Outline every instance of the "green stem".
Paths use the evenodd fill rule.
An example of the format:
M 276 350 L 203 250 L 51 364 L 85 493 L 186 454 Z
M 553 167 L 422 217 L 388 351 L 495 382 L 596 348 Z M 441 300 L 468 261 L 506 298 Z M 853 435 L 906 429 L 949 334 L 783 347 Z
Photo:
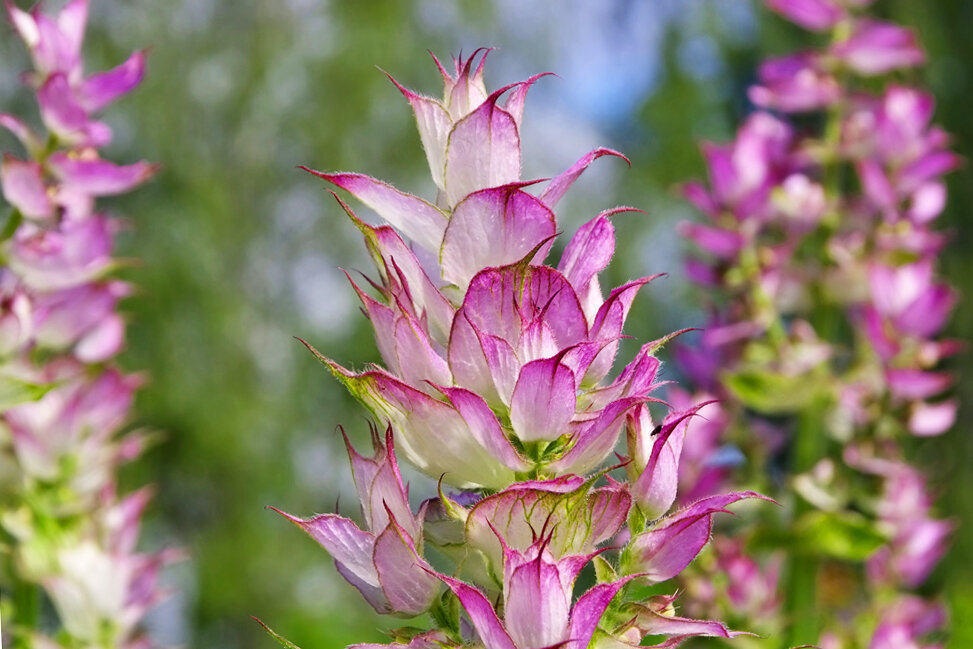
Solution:
M 13 645 L 14 649 L 30 649 L 32 645 L 31 632 L 36 631 L 39 620 L 40 604 L 40 588 L 35 584 L 23 581 L 18 581 L 14 588 L 13 594 L 15 611 L 14 630 L 14 638 Z
M 821 612 L 817 600 L 817 587 L 819 560 L 812 555 L 791 552 L 788 556 L 784 574 L 783 588 L 785 596 L 784 607 L 785 619 L 789 625 L 783 648 L 817 643 L 821 628 Z M 828 405 L 824 397 L 813 400 L 799 415 L 798 426 L 794 440 L 791 475 L 797 475 L 811 470 L 826 453 L 827 435 L 824 424 Z M 813 509 L 812 505 L 795 493 L 795 502 L 791 528 L 805 514 Z

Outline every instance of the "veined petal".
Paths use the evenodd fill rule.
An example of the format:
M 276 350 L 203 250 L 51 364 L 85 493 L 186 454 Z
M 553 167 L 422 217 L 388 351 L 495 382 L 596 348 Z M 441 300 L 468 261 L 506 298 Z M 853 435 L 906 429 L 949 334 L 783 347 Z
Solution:
M 275 508 L 271 508 L 302 529 L 332 555 L 337 562 L 344 565 L 351 573 L 371 586 L 379 587 L 379 578 L 372 560 L 375 544 L 375 536 L 360 529 L 353 521 L 335 514 L 322 514 L 309 519 L 299 518 Z
M 746 632 L 730 631 L 722 622 L 706 620 L 698 620 L 670 615 L 664 615 L 654 611 L 649 607 L 639 607 L 639 613 L 635 623 L 641 632 L 646 635 L 661 635 L 698 636 L 731 638 L 742 635 L 754 635 Z
M 597 312 L 592 325 L 589 340 L 601 342 L 605 345 L 589 367 L 584 378 L 584 385 L 596 385 L 608 374 L 614 362 L 625 321 L 635 297 L 641 288 L 662 275 L 660 274 L 635 280 L 613 290 Z
M 506 340 L 497 336 L 486 334 L 474 325 L 464 312 L 460 311 L 455 318 L 448 349 L 448 362 L 455 383 L 471 390 L 480 395 L 495 407 L 508 406 L 520 368 L 520 362 L 514 350 Z
M 411 639 L 408 644 L 398 643 L 384 644 L 368 643 L 351 645 L 347 649 L 451 649 L 455 647 L 441 631 L 433 630 L 416 636 Z
M 391 607 L 395 612 L 409 616 L 420 615 L 429 609 L 439 592 L 439 581 L 430 573 L 431 567 L 418 554 L 411 538 L 390 513 L 390 522 L 387 528 L 376 538 L 374 548 L 374 566 L 383 590 Z
M 526 324 L 540 319 L 550 328 L 558 349 L 565 349 L 588 339 L 588 327 L 578 298 L 570 284 L 560 273 L 551 267 L 514 265 L 495 269 L 486 269 L 477 275 L 471 283 L 461 310 L 484 333 L 499 336 L 517 349 Z
M 444 235 L 440 255 L 443 279 L 465 290 L 471 279 L 483 268 L 509 265 L 520 260 L 556 233 L 555 215 L 542 203 L 515 184 L 478 191 L 466 197 L 454 209 Z M 534 260 L 541 261 L 546 254 L 546 249 L 537 253 Z
M 448 204 L 454 207 L 466 196 L 478 190 L 513 183 L 519 180 L 521 171 L 520 137 L 515 121 L 511 115 L 496 105 L 497 100 L 507 87 L 492 94 L 478 108 L 455 124 L 449 135 L 446 152 L 445 179 L 445 191 Z
M 532 361 L 523 366 L 514 389 L 510 407 L 510 418 L 515 433 L 522 442 L 529 442 L 543 440 L 552 441 L 568 433 L 570 421 L 574 418 L 577 403 L 575 375 L 561 360 L 559 355 L 552 358 Z
M 474 392 L 461 388 L 440 387 L 439 390 L 443 392 L 468 425 L 471 433 L 483 447 L 489 450 L 491 454 L 509 468 L 521 472 L 530 469 L 530 464 L 520 456 L 505 435 L 495 415 L 484 400 Z
M 371 371 L 357 375 L 335 363 L 307 345 L 320 361 L 325 364 L 356 398 L 360 401 L 381 421 L 388 421 L 397 432 L 397 440 L 402 451 L 417 468 L 435 478 L 441 477 L 448 483 L 464 488 L 476 487 L 501 488 L 513 482 L 514 472 L 480 444 L 461 415 L 451 406 L 399 381 L 393 377 L 380 371 Z
M 486 649 L 518 649 L 501 623 L 492 605 L 485 595 L 478 589 L 463 582 L 441 574 L 434 573 L 441 580 L 454 592 L 469 616 L 471 621 Z
M 457 121 L 471 112 L 485 101 L 488 96 L 483 79 L 483 67 L 491 48 L 479 48 L 465 61 L 461 58 L 456 60 L 457 76 L 452 82 L 452 87 L 448 89 L 446 100 L 448 111 L 453 121 Z M 472 67 L 475 59 L 482 52 L 481 56 L 475 72 Z
M 653 583 L 667 580 L 679 573 L 694 559 L 710 538 L 713 514 L 725 511 L 725 507 L 744 498 L 768 499 L 754 492 L 740 492 L 707 497 L 667 517 L 650 529 L 637 535 L 626 548 L 622 568 L 626 574 L 639 573 Z
M 125 322 L 116 312 L 109 315 L 86 333 L 78 342 L 74 350 L 76 357 L 84 363 L 96 363 L 105 361 L 116 355 L 121 349 L 124 343 L 125 331 Z
M 73 158 L 61 153 L 51 154 L 49 161 L 52 172 L 69 188 L 76 188 L 91 196 L 104 196 L 124 193 L 149 179 L 158 170 L 158 165 L 141 162 L 123 166 L 119 166 L 107 161 L 98 159 L 93 160 Z
M 439 343 L 445 345 L 448 339 L 455 308 L 431 281 L 415 254 L 391 226 L 374 227 L 360 220 L 345 202 L 333 194 L 348 216 L 363 234 L 368 249 L 388 289 L 398 300 L 411 302 L 416 316 L 428 322 L 430 334 Z
M 497 536 L 501 535 L 507 547 L 514 550 L 525 551 L 535 543 L 539 535 L 547 528 L 550 537 L 546 549 L 556 558 L 572 555 L 586 555 L 594 552 L 596 547 L 614 536 L 625 522 L 631 505 L 631 498 L 623 485 L 615 484 L 593 490 L 580 476 L 567 475 L 553 480 L 518 483 L 501 492 L 482 499 L 470 511 L 466 521 L 466 537 L 472 546 L 485 553 L 496 568 L 502 565 L 502 548 Z
M 557 268 L 568 280 L 579 294 L 583 295 L 596 275 L 607 267 L 615 251 L 615 230 L 607 216 L 634 208 L 617 208 L 601 213 L 579 228 L 566 247 Z
M 608 155 L 618 157 L 630 164 L 628 158 L 619 152 L 606 148 L 598 148 L 586 154 L 573 165 L 552 180 L 540 197 L 541 201 L 552 208 L 556 205 L 571 186 L 593 161 L 603 156 Z
M 434 182 L 440 190 L 445 190 L 445 175 L 446 145 L 453 122 L 446 108 L 439 102 L 433 99 L 413 92 L 401 85 L 390 75 L 386 73 L 389 78 L 410 103 L 414 113 L 422 145 L 425 151 L 428 163 Z
M 370 584 L 355 573 L 345 564 L 335 561 L 335 566 L 338 572 L 345 580 L 359 591 L 368 604 L 372 606 L 375 611 L 381 614 L 388 614 L 392 612 L 391 607 L 384 592 L 380 586 Z
M 362 303 L 362 307 L 374 330 L 376 343 L 383 361 L 391 373 L 401 377 L 401 371 L 396 350 L 395 334 L 397 315 L 393 308 L 376 300 L 363 291 L 346 273 L 349 281 Z
M 743 236 L 739 232 L 692 222 L 681 222 L 678 228 L 680 234 L 693 242 L 700 248 L 720 259 L 728 260 L 734 258 L 745 244 Z
M 568 628 L 573 581 L 565 588 L 557 564 L 544 559 L 544 554 L 541 550 L 534 559 L 516 567 L 504 580 L 504 624 L 510 636 L 518 647 L 529 648 L 552 647 L 565 640 Z
M 37 24 L 32 14 L 17 7 L 11 0 L 7 0 L 5 3 L 8 15 L 11 23 L 21 39 L 31 49 L 35 48 L 40 40 L 40 36 Z
M 65 222 L 60 229 L 31 231 L 22 227 L 13 237 L 8 253 L 8 264 L 20 277 L 25 284 L 37 290 L 46 291 L 65 289 L 78 286 L 90 281 L 106 270 L 111 261 L 112 235 L 107 218 L 93 217 L 82 221 Z
M 433 346 L 423 327 L 406 313 L 398 318 L 395 327 L 395 346 L 401 377 L 412 386 L 428 381 L 439 385 L 452 383 L 452 376 L 447 363 Z
M 900 191 L 907 194 L 915 191 L 925 183 L 934 180 L 958 167 L 961 163 L 961 157 L 950 151 L 936 151 L 923 156 L 900 171 L 898 182 Z
M 566 454 L 548 465 L 548 469 L 558 473 L 568 473 L 585 474 L 600 465 L 614 448 L 628 412 L 642 402 L 642 399 L 628 398 L 616 401 L 607 406 L 596 418 L 583 424 L 576 424 L 578 428 L 574 435 L 574 444 Z
M 378 438 L 377 431 L 373 430 L 373 443 L 376 453 L 373 458 L 366 458 L 356 452 L 342 431 L 351 464 L 353 476 L 362 506 L 364 517 L 371 532 L 376 534 L 388 526 L 390 513 L 412 539 L 417 540 L 420 534 L 419 524 L 412 513 L 408 498 L 408 488 L 403 484 L 394 451 L 392 431 L 390 427 L 386 432 L 385 446 Z
M 35 219 L 45 219 L 52 215 L 53 206 L 44 184 L 40 165 L 31 161 L 21 161 L 8 154 L 4 154 L 2 164 L 0 164 L 0 181 L 4 196 L 8 202 L 19 210 L 25 217 Z
M 618 592 L 632 578 L 625 578 L 615 582 L 596 585 L 579 598 L 571 612 L 568 639 L 563 649 L 586 649 L 604 613 L 611 601 Z
M 507 100 L 504 105 L 504 109 L 512 116 L 519 130 L 520 129 L 523 117 L 526 98 L 527 93 L 535 82 L 539 79 L 553 74 L 548 72 L 534 75 L 515 87 L 510 93 Z
M 120 96 L 129 92 L 141 83 L 144 76 L 146 60 L 146 55 L 144 51 L 139 51 L 132 54 L 124 63 L 108 71 L 92 75 L 85 79 L 80 88 L 80 101 L 87 111 L 94 112 L 100 110 Z
M 900 332 L 922 337 L 931 337 L 937 334 L 945 325 L 956 302 L 956 293 L 951 287 L 941 284 L 930 286 L 894 319 L 895 326 Z
M 385 220 L 400 231 L 407 237 L 426 249 L 434 252 L 439 250 L 448 220 L 446 215 L 436 207 L 421 198 L 403 192 L 386 183 L 362 174 L 352 173 L 329 174 L 301 167 L 305 170 L 346 190 L 376 212 Z
M 635 435 L 643 436 L 648 444 L 650 436 L 655 436 L 651 453 L 645 466 L 631 487 L 634 498 L 649 520 L 655 519 L 666 513 L 675 501 L 678 485 L 678 469 L 683 443 L 687 431 L 686 420 L 707 404 L 700 404 L 688 412 L 669 415 L 658 432 L 638 429 L 639 419 L 635 419 Z
M 653 355 L 657 348 L 655 342 L 646 344 L 610 385 L 590 391 L 585 400 L 587 408 L 602 409 L 613 401 L 628 397 L 644 398 L 660 385 L 656 379 L 661 362 Z

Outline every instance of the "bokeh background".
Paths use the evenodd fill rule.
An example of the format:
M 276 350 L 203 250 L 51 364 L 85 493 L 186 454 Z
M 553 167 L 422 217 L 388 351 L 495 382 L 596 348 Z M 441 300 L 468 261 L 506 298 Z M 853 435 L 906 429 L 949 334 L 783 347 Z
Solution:
M 342 363 L 358 367 L 379 357 L 368 327 L 339 268 L 368 270 L 360 238 L 320 182 L 295 167 L 361 171 L 393 182 L 405 190 L 431 195 L 432 187 L 408 106 L 377 66 L 410 87 L 436 95 L 442 87 L 426 50 L 444 57 L 484 45 L 497 47 L 487 67 L 487 84 L 494 88 L 539 71 L 556 71 L 532 89 L 524 132 L 526 177 L 551 177 L 594 146 L 611 146 L 629 155 L 632 167 L 608 158 L 596 164 L 561 203 L 560 218 L 568 233 L 603 208 L 631 204 L 649 213 L 618 218 L 620 248 L 610 271 L 612 283 L 664 270 L 671 275 L 641 294 L 628 323 L 635 344 L 703 320 L 698 298 L 682 278 L 677 222 L 693 216 L 673 187 L 703 173 L 698 140 L 727 140 L 749 107 L 744 91 L 761 56 L 794 50 L 810 39 L 749 0 L 465 0 L 92 0 L 92 23 L 87 46 L 90 70 L 120 63 L 131 49 L 151 46 L 149 76 L 141 88 L 106 115 L 119 136 L 109 153 L 115 160 L 151 159 L 165 166 L 153 183 L 111 204 L 131 225 L 122 238 L 122 255 L 140 260 L 124 272 L 140 289 L 124 306 L 131 323 L 124 366 L 149 373 L 133 425 L 163 431 L 162 441 L 124 475 L 127 485 L 155 482 L 159 491 L 144 533 L 146 546 L 181 545 L 191 556 L 165 576 L 178 593 L 151 616 L 153 631 L 163 642 L 210 649 L 275 646 L 248 616 L 256 615 L 306 649 L 329 649 L 357 641 L 381 641 L 382 624 L 338 576 L 324 550 L 264 506 L 272 504 L 302 515 L 331 510 L 339 499 L 344 513 L 356 510 L 353 485 L 336 425 L 342 424 L 360 445 L 368 439 L 364 413 L 293 337 L 304 337 Z M 966 354 L 956 364 L 964 407 L 954 432 L 916 444 L 914 451 L 933 476 L 941 511 L 961 523 L 950 554 L 931 582 L 944 587 L 953 611 L 955 649 L 973 647 L 973 426 L 973 374 Z M 955 136 L 956 148 L 968 158 L 973 144 L 973 2 L 966 0 L 879 0 L 876 11 L 916 27 L 931 59 L 918 78 L 939 97 L 938 120 Z M 970 340 L 973 327 L 973 176 L 968 166 L 950 176 L 951 202 L 943 223 L 954 234 L 943 260 L 945 273 L 965 294 L 951 326 L 953 336 Z M 25 54 L 6 24 L 0 26 L 0 110 L 33 111 L 16 75 L 27 66 Z M 410 473 L 414 495 L 432 494 L 432 483 Z M 3 134 L 4 150 L 15 144 Z

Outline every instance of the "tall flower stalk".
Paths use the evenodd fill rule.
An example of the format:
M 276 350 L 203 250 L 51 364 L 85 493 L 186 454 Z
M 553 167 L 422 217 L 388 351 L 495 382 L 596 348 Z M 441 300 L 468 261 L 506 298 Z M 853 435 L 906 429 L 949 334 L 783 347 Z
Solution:
M 944 625 L 942 608 L 911 593 L 924 582 L 942 554 L 952 524 L 935 518 L 924 477 L 907 459 L 912 438 L 940 435 L 954 424 L 957 402 L 945 396 L 954 380 L 937 366 L 959 346 L 940 337 L 956 298 L 952 289 L 936 276 L 936 258 L 946 239 L 933 227 L 947 200 L 942 176 L 959 163 L 944 132 L 932 124 L 933 98 L 921 90 L 889 79 L 924 63 L 924 54 L 911 30 L 867 16 L 870 0 L 766 0 L 769 7 L 793 23 L 826 37 L 823 49 L 767 60 L 748 96 L 759 109 L 748 118 L 732 144 L 704 146 L 710 183 L 686 185 L 686 196 L 709 220 L 684 224 L 684 233 L 701 252 L 688 264 L 689 274 L 713 297 L 714 313 L 701 349 L 681 351 L 682 364 L 702 393 L 695 400 L 722 397 L 721 431 L 709 434 L 710 448 L 699 455 L 701 464 L 728 440 L 744 446 L 752 462 L 742 479 L 772 493 L 786 484 L 789 516 L 783 521 L 766 520 L 753 539 L 756 547 L 783 546 L 790 553 L 778 578 L 782 593 L 777 616 L 768 615 L 768 602 L 748 612 L 769 622 L 769 632 L 784 628 L 788 644 L 818 643 L 828 649 L 939 647 L 929 638 Z M 757 564 L 746 558 L 748 579 L 758 585 L 767 583 Z M 741 556 L 716 554 L 710 568 L 721 570 Z M 703 590 L 701 600 L 734 604 L 734 599 Z M 759 448 L 740 431 L 763 431 Z M 726 484 L 726 471 L 713 484 Z
M 143 554 L 136 550 L 140 516 L 151 496 L 148 487 L 124 496 L 116 491 L 116 472 L 119 465 L 136 457 L 145 444 L 144 434 L 122 433 L 140 377 L 122 373 L 112 361 L 124 345 L 125 324 L 117 303 L 131 292 L 127 284 L 111 277 L 113 240 L 121 222 L 95 207 L 97 198 L 126 193 L 151 177 L 156 167 L 145 162 L 119 166 L 98 154 L 111 141 L 111 129 L 95 115 L 139 84 L 144 74 L 145 54 L 138 51 L 114 70 L 86 75 L 80 56 L 88 13 L 88 0 L 70 0 L 57 15 L 23 11 L 8 0 L 6 10 L 15 32 L 26 45 L 34 67 L 22 77 L 35 94 L 40 112 L 40 132 L 16 116 L 0 113 L 0 124 L 20 142 L 20 152 L 4 152 L 0 177 L 6 207 L 0 248 L 0 527 L 3 568 L 0 579 L 5 637 L 16 647 L 145 647 L 150 643 L 139 628 L 143 615 L 163 595 L 157 584 L 160 567 L 172 553 Z
M 708 542 L 714 515 L 755 492 L 712 495 L 676 508 L 679 455 L 686 424 L 696 409 L 671 410 L 657 425 L 650 416 L 660 363 L 654 354 L 666 340 L 649 342 L 612 378 L 625 318 L 637 292 L 654 278 L 637 279 L 603 294 L 598 277 L 614 255 L 613 215 L 630 207 L 606 210 L 581 227 L 568 242 L 556 267 L 545 263 L 558 232 L 554 209 L 569 187 L 597 157 L 622 155 L 607 149 L 593 150 L 548 183 L 521 180 L 520 130 L 527 91 L 543 74 L 488 93 L 482 76 L 487 51 L 480 50 L 448 67 L 434 59 L 445 85 L 442 100 L 414 93 L 392 80 L 412 107 L 438 196 L 429 201 L 362 174 L 312 172 L 376 211 L 386 224 L 369 226 L 336 194 L 339 204 L 362 234 L 378 272 L 365 288 L 350 280 L 373 327 L 383 363 L 355 372 L 310 349 L 374 416 L 373 456 L 347 447 L 361 504 L 361 524 L 334 513 L 304 518 L 282 513 L 333 555 L 337 570 L 380 613 L 409 618 L 428 612 L 428 625 L 391 631 L 392 647 L 483 647 L 487 649 L 602 648 L 637 646 L 648 636 L 669 647 L 695 635 L 726 637 L 738 635 L 720 623 L 677 616 L 673 580 Z M 397 467 L 399 456 L 439 483 L 439 496 L 414 506 Z M 612 454 L 624 432 L 629 456 L 613 466 Z M 577 579 L 587 564 L 594 564 L 595 581 Z

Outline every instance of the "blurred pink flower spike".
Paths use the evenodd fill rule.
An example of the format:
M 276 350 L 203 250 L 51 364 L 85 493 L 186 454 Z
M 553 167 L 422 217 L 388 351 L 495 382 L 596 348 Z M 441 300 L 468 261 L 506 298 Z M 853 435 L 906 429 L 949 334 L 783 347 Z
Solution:
M 433 603 L 439 591 L 438 583 L 428 572 L 429 566 L 420 555 L 422 512 L 413 516 L 408 501 L 408 488 L 403 485 L 394 454 L 391 429 L 388 429 L 384 446 L 373 429 L 375 456 L 369 459 L 357 453 L 345 437 L 367 531 L 363 531 L 353 521 L 335 514 L 319 515 L 309 519 L 302 519 L 272 508 L 306 532 L 333 556 L 339 573 L 360 591 L 367 601 L 380 613 L 412 617 L 425 612 Z
M 43 174 L 40 164 L 32 161 L 21 161 L 9 154 L 4 154 L 0 170 L 0 184 L 5 199 L 27 219 L 44 220 L 50 218 L 53 214 L 54 207 L 43 180 Z
M 797 54 L 781 58 L 770 59 L 761 64 L 757 75 L 761 85 L 752 86 L 748 92 L 750 100 L 763 108 L 779 110 L 783 112 L 796 113 L 818 110 L 829 106 L 841 97 L 841 89 L 837 81 L 822 65 L 818 56 L 807 54 Z
M 125 62 L 110 70 L 84 77 L 81 48 L 87 20 L 88 0 L 70 0 L 56 17 L 41 13 L 39 4 L 31 13 L 20 10 L 11 1 L 7 0 L 6 5 L 10 20 L 30 51 L 36 69 L 26 77 L 37 90 L 39 103 L 45 124 L 65 142 L 72 145 L 99 147 L 109 144 L 112 132 L 106 125 L 91 119 L 91 115 L 99 111 L 140 84 L 144 76 L 146 64 L 146 51 L 134 52 Z
M 50 158 L 49 162 L 53 175 L 60 180 L 65 188 L 91 196 L 105 196 L 126 193 L 148 180 L 159 169 L 158 165 L 142 162 L 122 166 L 96 158 L 88 158 L 80 159 L 56 152 Z
M 847 16 L 847 12 L 840 3 L 830 0 L 767 0 L 766 3 L 769 8 L 794 23 L 810 30 L 821 31 L 830 29 Z
M 900 595 L 898 599 L 885 611 L 872 636 L 868 649 L 896 649 L 917 647 L 923 649 L 941 649 L 941 644 L 927 644 L 922 642 L 923 637 L 942 628 L 947 622 L 946 611 L 941 604 L 925 601 L 918 597 L 909 595 Z
M 553 647 L 568 649 L 584 649 L 588 646 L 602 616 L 612 599 L 624 585 L 634 577 L 627 577 L 612 583 L 599 584 L 590 589 L 571 606 L 574 583 L 580 571 L 598 552 L 586 555 L 569 555 L 556 559 L 548 549 L 550 537 L 539 538 L 524 551 L 510 549 L 498 532 L 498 537 L 503 547 L 503 584 L 504 616 L 501 620 L 489 599 L 477 588 L 442 574 L 436 574 L 453 591 L 466 611 L 484 649 L 542 649 Z
M 672 578 L 684 569 L 697 555 L 710 539 L 712 528 L 712 515 L 726 511 L 725 506 L 746 498 L 757 498 L 772 502 L 769 498 L 753 492 L 740 492 L 707 497 L 658 521 L 645 531 L 635 534 L 630 544 L 626 547 L 621 560 L 623 574 L 640 574 L 650 583 L 658 583 Z
M 918 44 L 914 33 L 909 29 L 889 23 L 868 19 L 861 19 L 855 23 L 852 33 L 845 39 L 832 46 L 830 53 L 854 71 L 866 76 L 880 75 L 901 68 L 918 66 L 925 62 L 925 54 Z
M 61 73 L 75 77 L 81 76 L 81 49 L 87 21 L 88 7 L 88 0 L 70 0 L 56 17 L 41 13 L 39 5 L 29 12 L 18 9 L 11 0 L 6 0 L 5 4 L 11 22 L 31 53 L 36 67 L 39 72 L 48 74 Z

